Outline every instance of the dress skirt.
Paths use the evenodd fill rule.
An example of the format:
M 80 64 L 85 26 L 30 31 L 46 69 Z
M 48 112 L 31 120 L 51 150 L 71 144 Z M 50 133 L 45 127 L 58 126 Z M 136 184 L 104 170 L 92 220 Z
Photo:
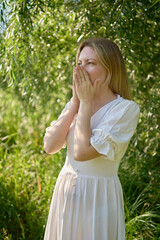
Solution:
M 118 176 L 116 175 L 112 177 L 95 177 L 87 176 L 75 173 L 76 174 L 69 172 L 64 174 L 60 174 L 57 180 L 52 198 L 44 240 L 125 240 L 124 214 L 123 203 L 123 197 L 121 185 Z

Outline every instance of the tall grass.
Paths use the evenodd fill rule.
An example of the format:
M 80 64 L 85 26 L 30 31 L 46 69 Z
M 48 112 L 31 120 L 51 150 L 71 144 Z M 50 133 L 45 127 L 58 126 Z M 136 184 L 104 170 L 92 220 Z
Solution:
M 48 155 L 43 152 L 43 138 L 45 129 L 55 116 L 53 112 L 50 116 L 49 109 L 52 109 L 52 102 L 48 102 L 47 108 L 37 102 L 36 109 L 31 111 L 30 108 L 24 108 L 24 106 L 14 93 L 7 91 L 0 90 L 0 109 L 1 113 L 0 118 L 1 125 L 0 132 L 0 196 L 0 239 L 11 240 L 20 240 L 29 239 L 38 240 L 43 239 L 44 231 L 49 209 L 51 199 L 57 177 L 65 159 L 66 149 L 62 149 L 61 152 L 54 155 Z M 120 170 L 120 177 L 124 191 L 126 222 L 126 232 L 128 240 L 132 239 L 136 240 L 141 239 L 159 239 L 160 230 L 158 213 L 156 209 L 158 209 L 157 200 L 151 198 L 156 196 L 152 193 L 152 189 L 158 187 L 158 182 L 153 183 L 150 178 L 147 182 L 143 182 L 139 175 L 140 169 L 136 169 L 135 165 L 130 169 L 130 162 L 132 158 L 132 152 L 129 152 L 122 162 Z M 152 206 L 152 199 L 154 203 Z
M 39 112 L 31 112 L 24 110 L 23 106 L 14 94 L 1 91 L 0 94 L 1 125 L 0 136 L 1 140 L 0 157 L 0 239 L 13 239 L 17 240 L 22 239 L 32 239 L 36 240 L 43 239 L 44 230 L 47 218 L 49 206 L 56 179 L 57 176 L 62 166 L 64 159 L 65 149 L 53 156 L 45 154 L 43 150 L 43 136 L 47 122 L 50 123 L 49 119 L 47 120 L 47 114 L 42 115 Z M 41 115 L 41 120 L 38 118 Z

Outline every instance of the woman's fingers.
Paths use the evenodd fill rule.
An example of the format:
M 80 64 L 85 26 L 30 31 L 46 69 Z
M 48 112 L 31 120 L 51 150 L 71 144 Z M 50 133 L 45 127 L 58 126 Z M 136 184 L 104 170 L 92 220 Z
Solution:
M 77 95 L 80 101 L 86 101 L 86 102 L 91 100 L 94 94 L 94 89 L 92 85 L 91 86 L 91 82 L 88 74 L 83 68 L 78 66 L 79 67 L 76 67 L 75 71 L 76 75 L 75 73 L 76 78 L 75 76 L 76 82 L 75 80 L 76 86 Z
M 85 78 L 86 81 L 90 81 L 91 83 L 91 81 L 87 72 L 87 70 L 86 72 L 84 68 L 81 68 L 82 73 L 84 78 Z
M 84 81 L 88 81 L 91 82 L 89 78 L 89 75 L 88 74 L 83 67 L 77 67 L 77 71 L 78 77 L 80 82 Z
M 84 82 L 85 83 L 90 82 L 88 83 L 93 85 L 86 70 L 82 67 L 79 67 L 79 66 L 75 68 L 76 76 L 78 84 L 80 84 L 80 85 Z
M 85 81 L 87 80 L 85 74 L 84 73 L 84 69 L 81 67 L 79 67 L 79 70 L 80 78 Z
M 77 67 L 77 77 L 80 85 L 81 82 L 82 84 L 83 79 L 84 81 L 83 76 L 79 67 Z
M 78 75 L 77 68 L 74 68 L 74 74 L 75 82 L 78 86 L 80 84 L 80 80 Z
M 75 82 L 76 74 L 75 68 L 73 68 L 73 86 L 75 86 Z

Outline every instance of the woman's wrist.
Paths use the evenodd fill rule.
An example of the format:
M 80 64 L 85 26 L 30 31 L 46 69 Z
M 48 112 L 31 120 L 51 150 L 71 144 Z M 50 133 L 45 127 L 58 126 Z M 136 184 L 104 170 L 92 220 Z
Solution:
M 76 111 L 77 113 L 79 108 L 80 103 L 78 99 L 78 101 L 76 100 L 72 97 L 71 100 L 71 107 L 73 107 Z
M 80 106 L 79 107 L 84 113 L 88 112 L 90 114 L 92 111 L 92 102 L 91 101 L 85 102 L 87 101 L 80 101 Z

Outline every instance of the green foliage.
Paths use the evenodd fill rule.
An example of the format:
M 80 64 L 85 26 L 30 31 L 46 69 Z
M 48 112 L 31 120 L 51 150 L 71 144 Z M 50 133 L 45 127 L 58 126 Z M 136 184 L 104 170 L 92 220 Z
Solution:
M 119 174 L 124 192 L 126 219 L 126 227 L 127 239 L 159 239 L 160 234 L 159 217 L 159 171 L 158 167 L 159 161 L 159 134 L 158 130 L 159 120 L 158 116 L 159 108 L 159 51 L 160 47 L 159 38 L 159 1 L 142 0 L 138 1 L 102 0 L 95 1 L 81 0 L 67 0 L 63 1 L 57 0 L 32 1 L 24 0 L 4 0 L 0 3 L 1 19 L 1 26 L 6 27 L 0 34 L 0 110 L 1 114 L 0 119 L 1 124 L 0 133 L 1 144 L 0 155 L 0 239 L 42 239 L 47 218 L 49 206 L 56 178 L 64 162 L 66 153 L 65 149 L 53 156 L 45 154 L 43 150 L 43 137 L 45 129 L 53 119 L 57 118 L 65 104 L 71 98 L 72 76 L 72 69 L 75 64 L 76 51 L 80 41 L 91 36 L 101 36 L 106 37 L 116 42 L 120 48 L 124 56 L 131 85 L 134 99 L 139 104 L 141 111 L 139 123 L 135 134 L 131 142 L 127 153 L 121 163 Z
M 26 116 L 25 110 L 15 94 L 6 91 L 0 90 L 0 96 L 1 122 L 3 118 L 3 124 L 0 133 L 1 138 L 0 151 L 0 207 L 1 211 L 0 224 L 0 239 L 6 239 L 3 237 L 10 237 L 10 239 L 43 239 L 44 228 L 48 214 L 48 210 L 57 176 L 64 162 L 65 151 L 58 153 L 53 156 L 44 153 L 42 144 L 46 121 L 45 123 L 44 118 L 47 122 L 47 114 L 40 109 L 34 113 L 28 112 L 28 116 Z M 40 114 L 41 116 L 41 121 L 37 121 Z M 50 107 L 52 103 L 48 103 Z

